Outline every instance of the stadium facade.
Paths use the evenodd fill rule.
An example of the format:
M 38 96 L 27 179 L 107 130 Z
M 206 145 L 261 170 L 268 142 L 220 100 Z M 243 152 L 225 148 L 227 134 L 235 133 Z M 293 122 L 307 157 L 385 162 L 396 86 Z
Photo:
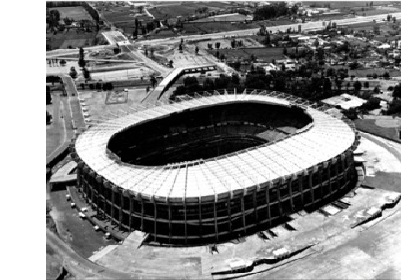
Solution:
M 250 234 L 279 224 L 290 214 L 303 210 L 311 211 L 328 202 L 343 195 L 356 186 L 357 176 L 353 155 L 360 138 L 352 122 L 344 117 L 337 117 L 330 106 L 315 104 L 283 93 L 249 89 L 240 94 L 228 90 L 199 93 L 194 98 L 186 97 L 174 103 L 158 106 L 97 124 L 79 135 L 74 142 L 72 157 L 78 162 L 77 185 L 88 203 L 101 215 L 116 223 L 123 231 L 139 230 L 149 233 L 152 240 L 169 244 L 207 244 Z

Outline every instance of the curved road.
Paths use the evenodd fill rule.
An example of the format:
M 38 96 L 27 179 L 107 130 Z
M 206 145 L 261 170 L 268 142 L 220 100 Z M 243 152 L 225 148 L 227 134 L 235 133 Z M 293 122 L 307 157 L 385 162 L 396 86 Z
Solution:
M 169 276 L 158 275 L 158 270 L 156 275 L 152 275 L 143 273 L 142 274 L 126 273 L 114 270 L 104 267 L 85 259 L 79 255 L 66 243 L 48 229 L 46 229 L 46 242 L 52 249 L 63 260 L 63 265 L 69 273 L 77 279 L 165 279 L 169 279 Z

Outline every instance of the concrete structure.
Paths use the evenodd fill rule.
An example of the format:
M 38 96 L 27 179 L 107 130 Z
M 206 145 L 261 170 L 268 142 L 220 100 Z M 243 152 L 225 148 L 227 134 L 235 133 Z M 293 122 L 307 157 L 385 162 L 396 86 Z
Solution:
M 71 155 L 78 163 L 78 185 L 91 205 L 126 231 L 139 230 L 148 233 L 154 241 L 173 244 L 201 244 L 217 242 L 239 236 L 247 235 L 280 224 L 285 216 L 303 209 L 314 209 L 344 194 L 354 186 L 357 180 L 353 153 L 359 142 L 359 137 L 352 123 L 346 119 L 339 119 L 329 114 L 329 107 L 325 105 L 317 109 L 307 101 L 282 93 L 257 90 L 245 90 L 242 95 L 235 92 L 205 92 L 190 100 L 152 108 L 93 126 L 77 138 Z
M 194 66 L 180 67 L 175 69 L 159 83 L 159 85 L 150 92 L 145 99 L 146 100 L 153 103 L 160 99 L 164 92 L 165 92 L 172 86 L 174 82 L 182 76 L 186 74 L 199 73 L 204 72 L 213 71 L 217 70 L 217 66 L 209 64 L 207 65 Z
M 355 108 L 359 107 L 368 101 L 352 95 L 347 94 L 343 94 L 339 96 L 336 96 L 322 100 L 323 103 L 333 106 L 339 106 L 343 109 L 347 110 L 351 108 Z

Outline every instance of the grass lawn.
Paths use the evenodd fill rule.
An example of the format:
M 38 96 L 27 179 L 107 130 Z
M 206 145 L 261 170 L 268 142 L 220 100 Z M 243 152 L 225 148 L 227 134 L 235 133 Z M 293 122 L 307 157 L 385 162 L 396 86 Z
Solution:
M 84 7 L 80 6 L 75 6 L 71 7 L 56 7 L 49 9 L 52 10 L 58 10 L 60 14 L 60 18 L 62 19 L 67 17 L 68 18 L 73 19 L 77 21 L 82 20 L 93 20 L 89 13 L 86 11 Z
M 97 34 L 96 32 L 84 32 L 80 31 L 78 34 L 76 30 L 71 29 L 69 32 L 65 31 L 56 33 L 58 34 L 48 33 L 46 34 L 47 40 L 47 44 L 50 45 L 51 50 L 62 48 L 67 48 L 69 45 L 73 48 L 89 46 L 93 46 L 95 42 L 95 38 Z
M 242 58 L 247 59 L 250 58 L 252 54 L 253 55 L 258 59 L 262 59 L 267 62 L 271 62 L 274 58 L 274 60 L 283 59 L 285 58 L 283 54 L 283 48 L 246 48 L 242 49 L 220 49 L 219 51 L 220 55 L 224 54 L 225 55 L 227 59 L 232 58 L 237 58 L 244 57 Z M 217 50 L 213 50 L 208 52 L 212 53 L 214 55 L 216 54 Z
M 376 125 L 376 120 L 374 119 L 358 119 L 354 121 L 356 128 L 356 129 L 369 133 L 379 136 L 397 141 L 400 141 L 398 130 L 401 128 L 391 127 L 384 127 Z
M 400 77 L 401 75 L 401 71 L 399 70 L 394 69 L 376 68 L 365 68 L 367 69 L 349 70 L 349 76 L 351 76 L 353 75 L 357 77 L 365 77 L 369 74 L 372 75 L 376 73 L 378 76 L 382 75 L 386 72 L 388 72 L 391 78 L 392 77 Z

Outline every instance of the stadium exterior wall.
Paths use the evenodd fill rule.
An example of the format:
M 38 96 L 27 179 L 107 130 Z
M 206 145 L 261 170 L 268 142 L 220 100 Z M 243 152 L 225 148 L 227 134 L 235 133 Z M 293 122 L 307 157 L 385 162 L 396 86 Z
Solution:
M 77 175 L 77 184 L 85 199 L 97 212 L 98 216 L 108 218 L 122 230 L 130 231 L 137 230 L 149 233 L 151 239 L 157 242 L 171 244 L 209 244 L 251 234 L 258 231 L 268 229 L 281 223 L 291 214 L 304 209 L 310 211 L 343 195 L 355 187 L 357 177 L 353 153 L 359 143 L 360 138 L 351 121 L 343 116 L 343 120 L 355 133 L 354 143 L 342 153 L 333 158 L 310 167 L 290 176 L 281 177 L 268 182 L 238 191 L 221 193 L 217 195 L 198 198 L 186 197 L 183 201 L 167 199 L 162 200 L 152 196 L 146 196 L 117 186 L 100 176 L 79 158 L 74 147 L 74 139 L 71 149 L 73 158 L 78 162 Z
M 99 214 L 105 216 L 125 231 L 138 230 L 150 233 L 153 240 L 165 243 L 172 243 L 195 244 L 215 242 L 249 234 L 279 224 L 283 218 L 292 213 L 305 209 L 313 209 L 326 202 L 331 198 L 347 192 L 354 187 L 356 176 L 352 152 L 350 148 L 341 155 L 303 171 L 294 177 L 281 178 L 267 184 L 253 187 L 253 191 L 247 193 L 241 192 L 233 195 L 229 193 L 221 194 L 210 201 L 185 201 L 181 203 L 173 201 L 159 201 L 123 190 L 103 179 L 87 166 L 79 162 L 77 171 L 78 177 L 78 185 L 82 191 L 86 200 Z

